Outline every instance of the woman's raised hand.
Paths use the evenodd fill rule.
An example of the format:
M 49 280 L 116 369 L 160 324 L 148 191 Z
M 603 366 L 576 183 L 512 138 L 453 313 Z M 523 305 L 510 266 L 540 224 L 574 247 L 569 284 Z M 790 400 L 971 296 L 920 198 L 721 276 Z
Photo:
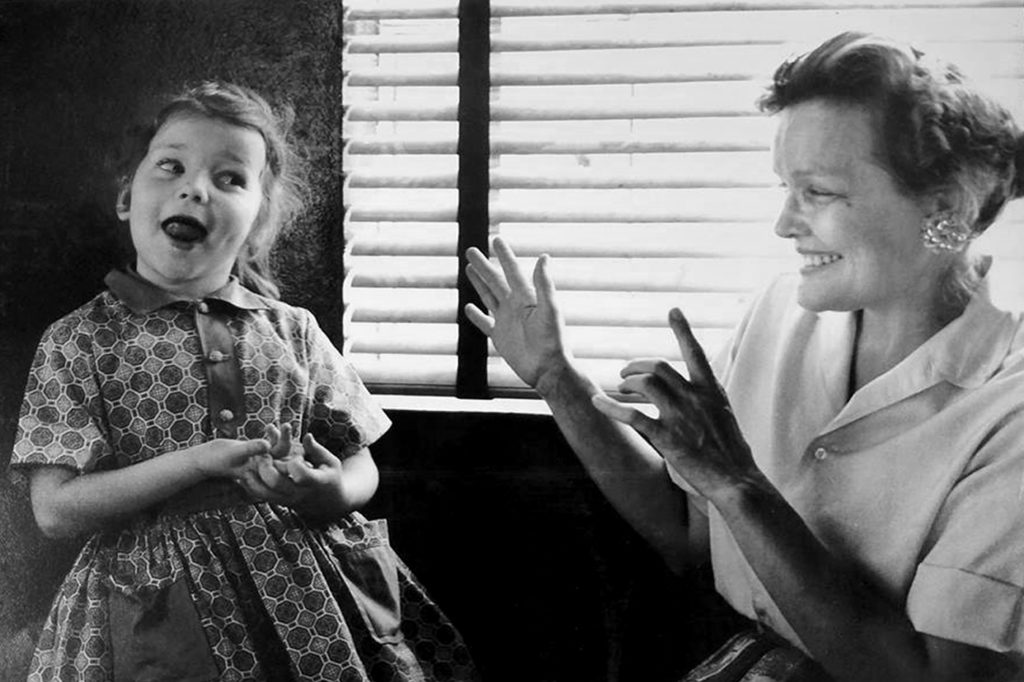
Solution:
M 650 417 L 635 408 L 616 401 L 604 394 L 595 395 L 592 400 L 595 407 L 608 416 L 630 426 L 647 438 L 673 468 L 683 476 L 696 490 L 709 499 L 739 483 L 760 476 L 722 387 L 718 383 L 703 351 L 679 309 L 673 309 L 669 316 L 670 326 L 677 340 L 690 377 L 686 379 L 666 361 L 646 359 L 632 361 L 620 372 L 623 379 L 619 389 L 624 393 L 635 393 L 645 398 L 658 409 L 658 417 Z
M 473 304 L 468 304 L 465 309 L 468 319 L 493 341 L 495 348 L 523 381 L 543 394 L 546 385 L 555 380 L 560 371 L 568 367 L 571 357 L 564 345 L 564 325 L 555 300 L 555 287 L 547 271 L 548 255 L 541 255 L 534 269 L 532 285 L 527 281 L 510 247 L 500 237 L 493 240 L 493 250 L 497 256 L 501 269 L 496 268 L 477 248 L 467 250 L 467 275 L 491 314 L 486 314 Z

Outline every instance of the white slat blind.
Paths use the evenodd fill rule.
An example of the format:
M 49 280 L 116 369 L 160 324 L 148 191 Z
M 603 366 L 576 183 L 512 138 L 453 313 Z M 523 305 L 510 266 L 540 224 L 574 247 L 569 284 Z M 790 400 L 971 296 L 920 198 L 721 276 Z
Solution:
M 529 268 L 540 253 L 550 253 L 575 353 L 606 386 L 614 386 L 624 359 L 642 356 L 679 356 L 665 322 L 669 307 L 681 306 L 710 354 L 720 347 L 756 289 L 777 272 L 793 268 L 792 246 L 771 230 L 781 200 L 768 153 L 774 122 L 758 113 L 753 103 L 777 64 L 842 30 L 865 29 L 904 39 L 958 64 L 1024 119 L 1024 12 L 1020 1 L 821 1 L 749 0 L 745 2 L 553 0 L 491 0 L 490 233 L 507 236 Z M 365 0 L 347 4 L 345 70 L 346 350 L 364 378 L 380 390 L 450 390 L 456 380 L 457 218 L 458 2 Z M 980 245 L 1024 269 L 1024 206 L 1012 207 Z M 499 394 L 522 386 L 493 351 L 488 364 L 489 385 Z M 1009 300 L 1024 309 L 1024 280 L 1010 277 L 1003 285 Z

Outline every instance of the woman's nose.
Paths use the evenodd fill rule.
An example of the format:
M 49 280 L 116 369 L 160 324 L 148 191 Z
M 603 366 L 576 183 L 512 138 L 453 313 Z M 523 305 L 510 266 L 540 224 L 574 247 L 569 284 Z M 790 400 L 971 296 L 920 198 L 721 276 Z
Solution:
M 786 238 L 790 238 L 798 236 L 806 232 L 806 226 L 803 219 L 802 212 L 793 193 L 787 192 L 780 212 L 774 226 L 774 231 L 779 237 Z

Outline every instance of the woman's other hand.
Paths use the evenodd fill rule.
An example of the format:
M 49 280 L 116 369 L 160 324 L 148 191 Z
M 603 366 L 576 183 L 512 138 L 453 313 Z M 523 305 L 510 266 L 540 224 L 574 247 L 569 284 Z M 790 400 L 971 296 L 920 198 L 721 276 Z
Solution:
M 603 394 L 595 395 L 592 400 L 595 407 L 608 416 L 630 426 L 646 437 L 672 467 L 700 493 L 711 500 L 738 483 L 760 476 L 745 440 L 738 426 L 724 391 L 717 381 L 704 353 L 681 312 L 675 308 L 669 314 L 669 324 L 677 340 L 690 378 L 685 378 L 664 359 L 643 359 L 630 362 L 620 373 L 624 379 L 620 386 L 621 392 L 641 395 L 658 409 L 658 417 L 650 417 L 635 408 L 618 402 Z
M 467 275 L 491 314 L 486 314 L 473 304 L 468 304 L 465 309 L 468 319 L 493 341 L 495 347 L 520 378 L 543 396 L 547 387 L 553 384 L 561 371 L 569 366 L 571 357 L 564 345 L 564 326 L 555 298 L 555 287 L 547 271 L 548 255 L 541 255 L 534 269 L 532 286 L 526 279 L 511 248 L 500 238 L 495 238 L 492 246 L 502 269 L 496 268 L 477 248 L 467 250 Z

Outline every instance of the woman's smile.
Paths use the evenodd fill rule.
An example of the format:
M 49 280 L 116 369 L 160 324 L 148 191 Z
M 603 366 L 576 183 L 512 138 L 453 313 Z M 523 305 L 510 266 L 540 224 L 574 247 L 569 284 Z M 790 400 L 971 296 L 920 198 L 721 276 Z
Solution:
M 838 261 L 842 260 L 842 256 L 836 253 L 828 253 L 800 252 L 802 258 L 803 264 L 800 270 L 802 274 L 807 274 L 821 269 Z

